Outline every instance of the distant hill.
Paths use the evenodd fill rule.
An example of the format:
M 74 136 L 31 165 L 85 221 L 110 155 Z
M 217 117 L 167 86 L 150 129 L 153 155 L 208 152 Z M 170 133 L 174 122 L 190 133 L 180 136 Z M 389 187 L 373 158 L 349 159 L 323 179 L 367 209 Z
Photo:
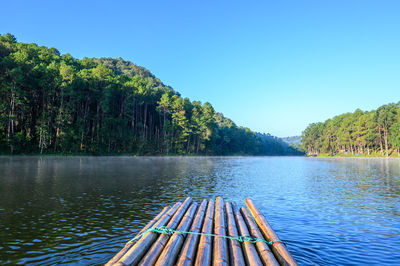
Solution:
M 285 141 L 281 138 L 273 136 L 269 134 L 265 134 L 257 133 L 257 136 L 262 140 L 263 146 L 264 147 L 263 154 L 270 155 L 278 155 L 282 154 L 289 155 L 304 155 L 304 152 L 300 150 L 300 145 L 297 145 L 291 144 Z
M 302 137 L 300 136 L 289 136 L 291 137 L 287 137 L 281 138 L 281 140 L 289 144 L 290 145 L 301 145 L 301 141 Z

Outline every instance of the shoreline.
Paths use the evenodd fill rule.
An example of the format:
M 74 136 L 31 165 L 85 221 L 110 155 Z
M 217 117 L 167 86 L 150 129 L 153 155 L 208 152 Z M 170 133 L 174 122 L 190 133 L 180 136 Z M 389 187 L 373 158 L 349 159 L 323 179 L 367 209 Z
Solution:
M 170 157 L 174 158 L 185 157 L 187 158 L 206 157 L 231 158 L 232 157 L 253 157 L 257 158 L 268 157 L 301 157 L 308 158 L 304 155 L 239 155 L 241 154 L 233 155 L 136 155 L 124 154 L 102 155 L 79 154 L 72 155 L 66 154 L 68 155 L 58 154 L 47 154 L 43 155 L 37 154 L 0 154 L 0 158 L 3 157 L 130 157 L 134 158 L 135 157 L 141 157 L 166 158 Z
M 332 155 L 334 156 L 326 155 L 320 155 L 316 156 L 306 156 L 309 158 L 342 158 L 347 159 L 345 158 L 358 159 L 400 159 L 400 156 L 363 156 L 356 156 L 354 155 L 350 156 Z
M 23 157 L 33 157 L 37 158 L 56 157 L 63 158 L 96 157 L 106 157 L 113 158 L 117 157 L 140 158 L 205 158 L 209 157 L 220 158 L 246 158 L 251 157 L 255 158 L 272 157 L 301 157 L 311 159 L 321 158 L 336 159 L 400 159 L 400 156 L 353 156 L 343 156 L 333 155 L 335 156 L 325 155 L 312 156 L 302 155 L 242 155 L 238 154 L 234 155 L 143 155 L 121 154 L 107 154 L 103 155 L 81 154 L 0 154 L 0 158 L 11 157 L 16 157 L 14 158 Z

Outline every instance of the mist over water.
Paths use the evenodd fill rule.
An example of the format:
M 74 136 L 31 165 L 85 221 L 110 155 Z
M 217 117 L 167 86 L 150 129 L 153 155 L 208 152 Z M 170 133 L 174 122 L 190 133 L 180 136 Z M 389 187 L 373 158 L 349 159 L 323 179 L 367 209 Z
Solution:
M 0 264 L 23 264 L 52 265 L 57 263 L 89 265 L 105 263 L 150 220 L 164 207 L 191 195 L 198 203 L 201 199 L 221 196 L 228 201 L 234 201 L 243 207 L 246 196 L 252 198 L 280 237 L 284 241 L 300 265 L 331 264 L 368 264 L 391 265 L 400 261 L 400 159 L 334 159 L 294 157 L 41 157 L 0 157 Z

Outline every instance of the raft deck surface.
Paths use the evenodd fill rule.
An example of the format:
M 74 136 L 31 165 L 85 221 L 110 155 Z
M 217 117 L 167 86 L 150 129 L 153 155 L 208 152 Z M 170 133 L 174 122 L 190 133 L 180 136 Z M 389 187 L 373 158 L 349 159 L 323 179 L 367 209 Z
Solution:
M 247 208 L 239 207 L 234 203 L 226 202 L 220 197 L 208 200 L 203 200 L 199 206 L 189 196 L 183 203 L 178 202 L 171 207 L 167 206 L 151 221 L 142 229 L 136 237 L 125 245 L 106 265 L 229 265 L 297 265 L 295 261 L 284 244 L 278 237 L 250 198 L 245 201 Z

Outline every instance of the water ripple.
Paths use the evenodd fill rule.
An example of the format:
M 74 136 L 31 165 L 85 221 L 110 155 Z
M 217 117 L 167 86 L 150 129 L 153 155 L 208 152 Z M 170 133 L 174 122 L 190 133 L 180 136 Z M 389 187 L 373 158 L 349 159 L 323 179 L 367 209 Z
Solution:
M 245 197 L 251 197 L 266 216 L 272 226 L 301 265 L 328 265 L 359 264 L 392 265 L 400 262 L 400 160 L 364 159 L 317 159 L 286 157 L 195 157 L 185 158 L 167 157 L 163 158 L 101 157 L 0 157 L 0 217 L 0 264 L 20 264 L 43 265 L 65 264 L 88 265 L 104 264 L 112 256 L 167 204 L 171 204 L 190 195 L 196 200 L 222 195 L 226 199 L 243 205 Z

